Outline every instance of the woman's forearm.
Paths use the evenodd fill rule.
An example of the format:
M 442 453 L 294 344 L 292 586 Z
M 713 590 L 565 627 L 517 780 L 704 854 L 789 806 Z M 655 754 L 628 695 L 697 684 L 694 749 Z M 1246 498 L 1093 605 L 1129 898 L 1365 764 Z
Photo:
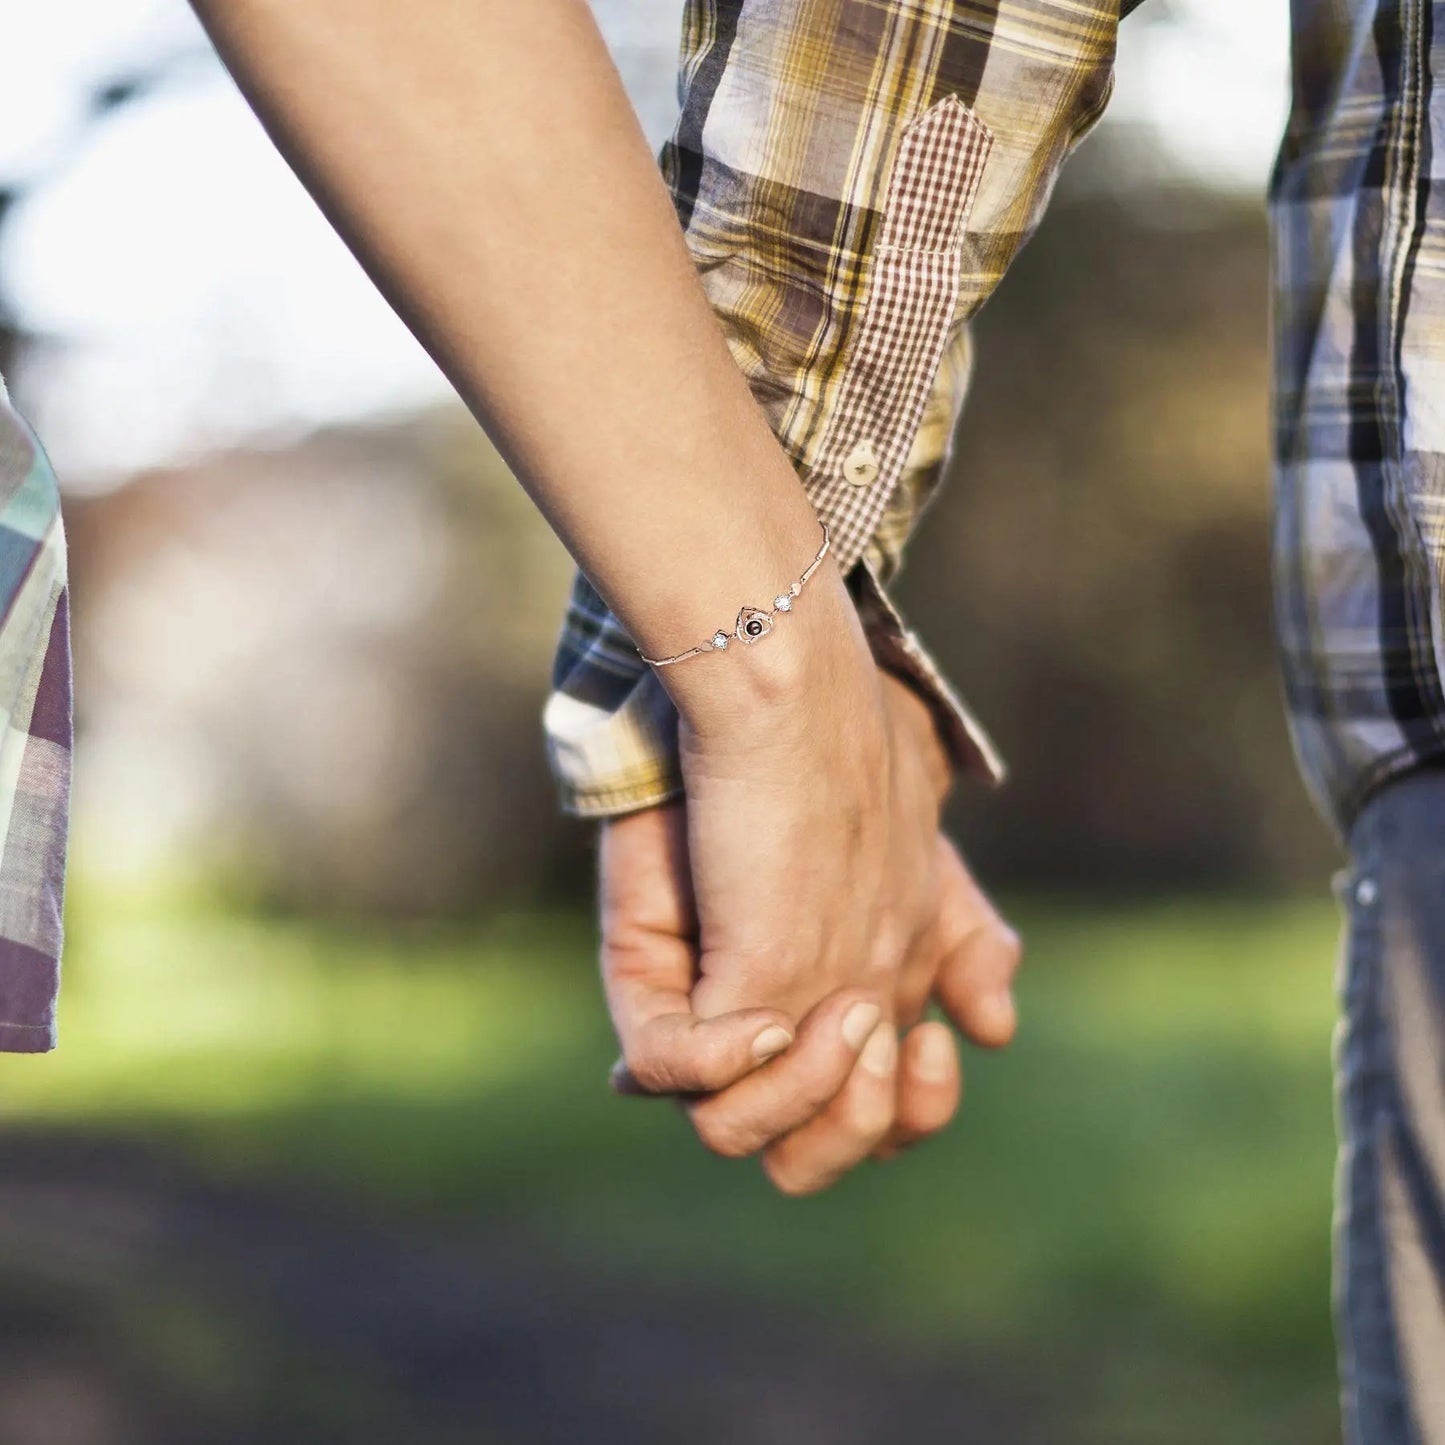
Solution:
M 461 392 L 575 556 L 646 654 L 679 653 L 730 622 L 742 602 L 766 605 L 812 561 L 821 533 L 810 502 L 733 358 L 701 285 L 668 196 L 585 0 L 193 0 L 254 108 L 345 239 Z M 913 985 L 912 948 L 936 923 L 939 785 L 893 712 L 833 557 L 826 558 L 775 640 L 662 670 L 679 712 L 678 757 L 685 790 L 685 860 L 659 852 L 609 882 L 625 926 L 609 925 L 610 970 L 640 1002 L 633 1015 L 676 1050 L 650 1055 L 652 1083 L 684 1088 L 715 1037 L 699 1022 L 766 1006 L 773 1033 L 799 1028 L 801 1069 L 773 1079 L 774 1099 L 735 1099 L 728 1153 L 795 1138 L 823 1111 L 827 1166 L 835 1171 L 871 1151 L 891 1125 L 896 1042 L 889 1012 Z M 659 945 L 673 970 L 661 988 L 642 987 Z M 844 1092 L 858 1061 L 873 1080 L 867 1096 Z M 883 1052 L 861 1056 L 865 1035 L 881 1028 Z
M 819 535 L 812 507 L 735 364 L 701 287 L 664 184 L 585 0 L 196 0 L 197 13 L 270 133 L 378 285 L 438 361 L 563 540 L 646 653 L 672 653 L 707 635 L 743 601 L 767 601 L 810 559 Z

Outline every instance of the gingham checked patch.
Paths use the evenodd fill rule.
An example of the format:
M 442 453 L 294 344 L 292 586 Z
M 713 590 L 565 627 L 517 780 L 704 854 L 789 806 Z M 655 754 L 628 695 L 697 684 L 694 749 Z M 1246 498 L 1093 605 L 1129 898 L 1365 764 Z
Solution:
M 992 131 L 952 93 L 923 112 L 902 131 L 885 198 L 880 236 L 871 259 L 866 301 L 842 365 L 845 378 L 832 422 L 805 481 L 813 504 L 829 524 L 838 563 L 845 572 L 857 560 L 875 530 L 906 463 L 939 363 L 959 296 L 965 227 L 992 144 Z M 848 464 L 861 456 L 867 470 Z

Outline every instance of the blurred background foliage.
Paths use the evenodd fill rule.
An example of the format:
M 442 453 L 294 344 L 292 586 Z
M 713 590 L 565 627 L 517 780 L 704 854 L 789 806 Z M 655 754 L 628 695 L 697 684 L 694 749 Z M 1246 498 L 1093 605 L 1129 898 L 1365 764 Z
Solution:
M 1007 795 L 967 810 L 969 849 L 986 873 L 1009 882 L 1111 891 L 1203 886 L 1265 891 L 1317 887 L 1335 854 L 1294 773 L 1270 635 L 1266 235 L 1259 207 L 1228 200 L 1120 197 L 1097 193 L 1062 198 L 979 321 L 975 385 L 957 437 L 950 488 L 911 549 L 901 600 L 998 739 L 1015 770 Z M 1095 171 L 1110 164 L 1107 138 L 1080 157 Z
M 614 1101 L 602 1085 L 612 1053 L 592 974 L 591 831 L 556 812 L 537 723 L 571 566 L 480 433 L 355 283 L 320 327 L 296 287 L 323 293 L 350 263 L 293 225 L 318 226 L 251 122 L 216 126 L 165 192 L 194 190 L 163 224 L 141 171 L 89 250 L 70 193 L 122 173 L 122 131 L 151 117 L 156 156 L 188 129 L 163 108 L 229 93 L 179 5 L 127 0 L 134 24 L 110 55 L 78 65 L 58 138 L 12 157 L 0 217 L 5 375 L 55 453 L 67 489 L 80 705 L 70 938 L 58 1055 L 0 1061 L 0 1438 L 75 1445 L 233 1441 L 628 1442 L 866 1445 L 897 1435 L 1046 1445 L 1336 1440 L 1327 1302 L 1335 847 L 1300 791 L 1283 722 L 1269 626 L 1266 233 L 1257 189 L 1192 170 L 1123 102 L 1069 168 L 1046 224 L 977 323 L 977 373 L 944 488 L 899 580 L 902 607 L 1002 746 L 1014 772 L 1005 792 L 960 794 L 951 822 L 1027 937 L 1021 1039 L 1004 1057 L 971 1059 L 965 1114 L 945 1141 L 805 1205 L 774 1199 L 753 1169 L 706 1158 L 672 1109 Z M 187 260 L 235 277 L 224 299 L 172 317 L 158 300 L 86 333 L 66 320 L 143 279 L 170 227 L 214 226 L 167 261 L 179 294 Z M 1134 43 L 1158 76 L 1202 70 L 1211 105 L 1246 72 L 1194 5 L 1161 6 Z M 646 124 L 666 115 L 676 3 L 602 7 Z

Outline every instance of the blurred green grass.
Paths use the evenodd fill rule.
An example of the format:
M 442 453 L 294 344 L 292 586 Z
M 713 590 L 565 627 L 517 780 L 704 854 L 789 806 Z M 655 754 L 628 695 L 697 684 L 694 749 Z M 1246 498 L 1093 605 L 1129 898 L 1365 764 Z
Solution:
M 724 1287 L 769 1305 L 829 1311 L 873 1336 L 936 1358 L 982 1360 L 1072 1402 L 1074 1439 L 1118 1442 L 1321 1441 L 1336 1439 L 1328 1312 L 1329 1187 L 1333 1148 L 1329 1072 L 1336 920 L 1331 904 L 1191 902 L 1096 906 L 1020 900 L 1009 910 L 1027 938 L 1019 1040 L 1005 1055 L 969 1055 L 966 1109 L 947 1137 L 900 1162 L 866 1169 L 815 1201 L 779 1200 L 752 1166 L 707 1157 L 669 1105 L 613 1099 L 604 1082 L 613 1053 L 591 966 L 592 926 L 580 915 L 502 917 L 484 929 L 387 929 L 232 916 L 201 895 L 114 896 L 77 889 L 57 1055 L 0 1060 L 0 1118 L 8 1128 L 98 1132 L 176 1145 L 217 1175 L 302 1181 L 373 1201 L 377 1211 L 484 1221 L 589 1272 L 663 1285 Z

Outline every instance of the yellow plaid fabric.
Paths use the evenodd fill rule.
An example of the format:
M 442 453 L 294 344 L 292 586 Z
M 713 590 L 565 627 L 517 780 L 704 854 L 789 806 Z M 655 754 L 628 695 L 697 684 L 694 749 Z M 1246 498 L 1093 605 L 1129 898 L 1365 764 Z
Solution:
M 680 115 L 658 158 L 698 273 L 739 367 L 831 534 L 879 661 L 913 681 L 933 707 L 961 771 L 992 782 L 1003 776 L 998 754 L 885 595 L 911 533 L 938 483 L 970 375 L 969 323 L 1038 224 L 1065 156 L 1100 116 L 1112 89 L 1119 0 L 686 0 L 680 48 Z M 586 816 L 629 811 L 679 793 L 675 714 L 662 687 L 585 577 L 576 576 L 543 717 L 549 755 L 565 809 Z

